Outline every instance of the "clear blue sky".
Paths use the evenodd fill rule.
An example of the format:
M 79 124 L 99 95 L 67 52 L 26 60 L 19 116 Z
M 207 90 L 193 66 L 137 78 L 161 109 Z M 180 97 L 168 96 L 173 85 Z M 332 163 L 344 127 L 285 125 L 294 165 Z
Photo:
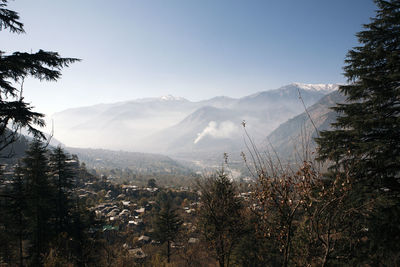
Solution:
M 362 23 L 369 23 L 369 18 L 374 16 L 375 5 L 369 0 L 180 0 L 117 0 L 113 1 L 95 0 L 17 0 L 9 2 L 9 8 L 19 12 L 27 33 L 22 35 L 11 34 L 5 31 L 0 32 L 0 49 L 7 52 L 47 50 L 59 52 L 62 56 L 82 58 L 82 62 L 74 64 L 68 69 L 64 70 L 62 79 L 56 83 L 40 83 L 32 80 L 26 82 L 24 90 L 27 99 L 40 111 L 50 114 L 71 107 L 120 101 L 143 97 L 159 96 L 169 94 L 186 97 L 191 100 L 198 100 L 220 95 L 239 97 L 263 90 L 273 89 L 292 82 L 317 83 L 328 83 L 345 82 L 342 67 L 347 51 L 358 43 L 354 34 L 362 29 Z

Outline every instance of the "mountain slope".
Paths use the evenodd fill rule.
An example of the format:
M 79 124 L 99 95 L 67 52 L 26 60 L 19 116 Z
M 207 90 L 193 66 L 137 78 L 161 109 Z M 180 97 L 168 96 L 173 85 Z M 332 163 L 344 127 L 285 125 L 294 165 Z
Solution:
M 289 85 L 276 90 L 263 92 L 239 99 L 237 102 L 224 108 L 208 107 L 201 108 L 189 115 L 183 120 L 177 124 L 162 131 L 148 138 L 148 142 L 159 145 L 158 149 L 165 153 L 179 157 L 190 158 L 196 160 L 214 157 L 221 159 L 224 151 L 234 155 L 239 155 L 241 151 L 246 150 L 243 138 L 244 132 L 241 125 L 243 121 L 246 122 L 246 128 L 255 141 L 263 140 L 272 130 L 279 126 L 281 122 L 300 113 L 305 109 L 299 98 L 299 93 L 307 106 L 317 101 L 324 96 L 324 92 L 335 90 L 338 86 L 331 86 L 322 90 L 311 90 L 303 89 L 297 86 Z
M 341 103 L 345 102 L 345 97 L 337 91 L 336 91 L 324 97 L 316 103 L 307 109 L 308 113 L 304 112 L 299 115 L 294 117 L 283 123 L 268 136 L 268 140 L 280 157 L 285 159 L 297 157 L 302 155 L 305 149 L 309 149 L 309 152 L 316 148 L 313 138 L 318 137 L 314 126 L 320 131 L 326 130 L 330 129 L 330 125 L 335 121 L 337 114 L 329 108 L 336 105 L 336 103 Z M 312 122 L 308 115 L 309 114 L 312 120 Z
M 249 131 L 255 139 L 260 140 L 266 136 L 282 122 L 302 112 L 304 108 L 299 98 L 299 93 L 307 106 L 316 102 L 328 92 L 336 89 L 338 85 L 291 84 L 278 89 L 266 91 L 237 99 L 226 97 L 217 97 L 207 100 L 196 102 L 192 102 L 185 99 L 170 96 L 135 100 L 111 104 L 105 104 L 68 110 L 55 114 L 53 118 L 55 122 L 55 136 L 69 146 L 99 148 L 158 153 L 164 153 L 172 155 L 182 154 L 189 155 L 204 153 L 218 153 L 238 151 L 243 148 L 243 133 L 240 122 L 245 121 Z
M 189 174 L 193 172 L 191 169 L 176 161 L 167 156 L 154 154 L 122 151 L 116 151 L 101 149 L 94 149 L 74 148 L 68 147 L 67 151 L 78 156 L 78 158 L 90 168 L 102 169 L 122 169 L 129 168 L 133 173 L 140 174 L 172 174 L 176 173 L 183 174 Z

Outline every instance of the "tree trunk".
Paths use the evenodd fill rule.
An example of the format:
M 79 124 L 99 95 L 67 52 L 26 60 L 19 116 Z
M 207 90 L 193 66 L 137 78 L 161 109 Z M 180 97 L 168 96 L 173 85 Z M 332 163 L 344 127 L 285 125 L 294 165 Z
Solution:
M 167 262 L 170 263 L 170 242 L 168 239 L 167 244 Z
M 23 243 L 22 245 L 23 240 L 22 229 L 22 223 L 20 219 L 19 234 L 19 266 L 22 267 L 23 265 Z
M 18 210 L 18 237 L 19 255 L 19 266 L 22 267 L 23 265 L 23 235 L 22 216 L 22 212 L 19 208 Z
M 218 260 L 220 265 L 220 267 L 225 267 L 225 255 L 224 246 L 222 238 L 221 237 L 219 241 L 220 245 L 220 252 L 218 256 Z
M 288 226 L 288 230 L 287 241 L 285 245 L 284 256 L 284 258 L 283 267 L 287 267 L 288 266 L 290 250 L 291 237 L 292 223 L 290 222 Z
M 325 267 L 327 264 L 328 259 L 330 250 L 331 249 L 330 244 L 330 226 L 331 224 L 329 219 L 328 225 L 328 229 L 326 245 L 325 251 L 322 264 L 322 267 Z

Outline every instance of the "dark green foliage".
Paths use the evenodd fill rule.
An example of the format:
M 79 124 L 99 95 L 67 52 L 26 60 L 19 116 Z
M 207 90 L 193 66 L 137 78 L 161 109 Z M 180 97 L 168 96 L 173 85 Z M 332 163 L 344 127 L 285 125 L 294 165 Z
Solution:
M 17 166 L 15 170 L 14 178 L 12 182 L 12 191 L 13 197 L 10 204 L 10 211 L 13 211 L 11 221 L 12 221 L 13 229 L 12 234 L 17 243 L 15 248 L 18 248 L 18 261 L 20 266 L 23 266 L 23 251 L 24 249 L 23 245 L 23 241 L 26 237 L 27 232 L 25 228 L 27 221 L 26 215 L 24 213 L 28 207 L 27 198 L 27 190 L 21 168 Z
M 89 212 L 85 202 L 79 201 L 73 193 L 76 186 L 77 174 L 84 176 L 85 170 L 79 168 L 77 157 L 74 160 L 59 147 L 50 152 L 40 140 L 35 139 L 31 144 L 20 164 L 2 177 L 4 180 L 3 185 L 0 189 L 0 202 L 1 206 L 0 215 L 0 261 L 13 265 L 21 265 L 40 266 L 57 262 L 71 263 L 81 266 L 99 261 L 94 250 L 99 246 L 97 240 L 93 238 L 100 226 L 94 217 L 94 213 Z
M 273 266 L 277 266 L 279 265 L 276 260 L 279 251 L 276 245 L 271 242 L 266 238 L 258 233 L 255 225 L 257 225 L 259 218 L 254 212 L 248 210 L 243 216 L 243 234 L 238 242 L 237 246 L 232 250 L 233 258 L 232 262 L 234 266 L 247 266 L 252 267 Z
M 21 128 L 25 128 L 31 134 L 36 137 L 44 138 L 42 132 L 36 128 L 41 127 L 45 124 L 43 119 L 44 115 L 33 111 L 33 106 L 23 100 L 23 82 L 26 77 L 33 77 L 40 80 L 55 81 L 61 77 L 61 69 L 68 66 L 72 63 L 78 61 L 78 59 L 72 58 L 61 58 L 58 53 L 40 50 L 35 53 L 29 53 L 15 52 L 8 55 L 4 52 L 0 50 L 0 151 L 18 139 L 18 132 Z M 14 11 L 6 9 L 8 0 L 0 0 L 0 31 L 8 28 L 11 32 L 20 33 L 24 32 L 23 25 L 19 20 L 19 15 Z M 11 132 L 6 129 L 11 127 Z
M 64 151 L 61 147 L 56 147 L 52 152 L 50 156 L 50 169 L 52 177 L 56 192 L 56 203 L 56 213 L 57 231 L 61 232 L 65 232 L 67 228 L 69 216 L 69 212 L 72 207 L 70 201 L 73 185 L 74 172 L 71 163 L 71 157 L 67 154 Z
M 399 256 L 400 230 L 400 225 L 399 221 L 400 215 L 400 203 L 398 199 L 380 197 L 375 205 L 375 210 L 367 219 L 368 235 L 369 239 L 364 249 L 364 257 L 369 259 L 376 266 L 382 264 L 385 266 L 394 266 L 398 265 L 400 261 Z
M 179 217 L 176 210 L 172 206 L 172 201 L 168 198 L 162 205 L 160 210 L 156 218 L 154 228 L 154 238 L 162 244 L 167 243 L 167 262 L 170 263 L 171 251 L 171 243 L 176 241 L 178 239 L 178 235 L 181 229 L 182 221 Z
M 337 121 L 333 126 L 337 129 L 330 131 L 321 132 L 321 138 L 317 138 L 320 159 L 324 160 L 328 159 L 334 162 L 333 168 L 352 166 L 351 171 L 353 177 L 368 183 L 378 188 L 383 186 L 395 191 L 400 191 L 400 144 L 399 140 L 400 132 L 400 48 L 400 0 L 384 1 L 380 0 L 376 2 L 379 8 L 376 18 L 372 19 L 371 23 L 364 25 L 366 30 L 357 34 L 360 44 L 348 53 L 344 69 L 345 75 L 352 84 L 341 86 L 339 90 L 346 95 L 348 102 L 334 108 L 339 114 Z
M 14 11 L 5 8 L 7 4 L 8 0 L 0 0 L 0 31 L 8 28 L 12 32 L 18 33 L 22 33 L 24 32 L 23 25 L 19 20 L 19 14 Z
M 27 222 L 24 213 L 23 213 L 26 209 L 27 204 L 26 199 L 26 190 L 20 168 L 17 167 L 13 176 L 9 180 L 8 186 L 3 187 L 2 194 L 2 198 L 0 198 L 0 253 L 0 258 L 4 259 L 7 262 L 19 262 L 21 266 L 22 258 L 22 242 L 26 235 L 25 227 Z
M 216 257 L 221 267 L 230 265 L 232 251 L 238 243 L 244 232 L 242 216 L 243 208 L 243 204 L 240 199 L 236 197 L 238 191 L 234 184 L 229 180 L 226 174 L 222 171 L 216 175 L 209 178 L 204 181 L 199 183 L 201 194 L 201 207 L 199 211 L 199 223 L 203 236 L 209 244 L 215 251 Z
M 69 263 L 73 263 L 77 266 L 90 266 L 90 264 L 95 265 L 100 261 L 100 256 L 98 252 L 100 246 L 99 239 L 100 241 L 99 233 L 94 230 L 96 229 L 100 229 L 103 223 L 103 222 L 96 220 L 93 213 L 87 211 L 86 203 L 76 200 L 70 210 L 67 232 L 60 232 L 52 247 L 61 254 Z
M 0 155 L 1 163 L 4 164 L 14 165 L 18 163 L 18 160 L 22 158 L 25 154 L 25 151 L 28 149 L 30 141 L 29 140 L 26 136 L 22 135 L 12 143 L 10 145 L 6 145 L 6 142 L 0 141 L 0 143 L 5 147 L 1 151 Z M 8 131 L 5 136 L 8 136 L 13 133 L 10 132 L 12 131 Z M 3 139 L 7 141 L 7 137 Z
M 348 176 L 353 186 L 353 198 L 363 202 L 362 218 L 353 218 L 355 222 L 365 225 L 362 240 L 354 250 L 353 259 L 357 264 L 371 264 L 375 266 L 393 266 L 398 265 L 400 261 L 398 257 L 400 229 L 400 207 L 399 203 L 400 183 L 400 108 L 400 0 L 376 0 L 378 10 L 375 18 L 368 24 L 364 25 L 365 30 L 357 34 L 360 45 L 349 51 L 344 69 L 349 85 L 341 86 L 339 90 L 347 96 L 347 103 L 337 105 L 334 109 L 339 114 L 333 130 L 321 132 L 321 137 L 316 140 L 319 145 L 319 159 L 332 161 L 331 172 Z
M 157 186 L 156 180 L 152 178 L 153 179 L 149 179 L 147 185 L 147 186 L 151 188 L 156 188 Z
M 48 160 L 46 156 L 46 149 L 43 144 L 39 140 L 35 139 L 26 153 L 27 156 L 22 160 L 23 164 L 21 169 L 25 179 L 27 190 L 27 204 L 26 215 L 29 219 L 27 224 L 27 228 L 30 236 L 29 240 L 32 240 L 31 253 L 32 256 L 30 260 L 31 264 L 38 266 L 42 260 L 42 256 L 47 250 L 48 244 L 54 232 L 54 228 L 51 221 L 55 208 L 54 202 L 55 196 L 55 191 L 49 176 Z

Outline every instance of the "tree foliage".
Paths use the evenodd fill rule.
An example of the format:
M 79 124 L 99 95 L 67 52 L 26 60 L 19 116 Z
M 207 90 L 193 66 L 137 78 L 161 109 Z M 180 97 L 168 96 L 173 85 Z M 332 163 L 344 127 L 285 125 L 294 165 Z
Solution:
M 25 128 L 29 133 L 36 137 L 44 138 L 44 136 L 38 128 L 42 127 L 46 124 L 43 119 L 44 115 L 41 113 L 33 111 L 33 106 L 24 100 L 23 93 L 23 88 L 24 78 L 31 77 L 41 80 L 52 81 L 57 81 L 61 76 L 61 69 L 79 60 L 75 58 L 63 58 L 58 53 L 54 52 L 40 50 L 35 53 L 15 52 L 8 54 L 0 50 L 0 151 L 18 139 L 18 132 L 21 128 Z M 15 33 L 24 33 L 24 29 L 17 12 L 7 9 L 7 0 L 0 0 L 0 31 L 5 30 Z
M 38 139 L 34 140 L 26 154 L 27 155 L 23 160 L 22 172 L 26 183 L 27 191 L 26 189 L 27 195 L 26 194 L 27 204 L 26 215 L 29 219 L 27 224 L 27 228 L 32 242 L 30 264 L 39 266 L 42 260 L 42 255 L 46 252 L 49 242 L 54 230 L 51 223 L 52 215 L 54 208 L 54 187 L 50 180 L 49 173 L 48 160 L 46 156 L 46 148 Z
M 162 207 L 158 214 L 156 218 L 154 230 L 154 237 L 162 244 L 167 243 L 167 262 L 170 263 L 171 251 L 171 243 L 177 240 L 179 231 L 181 230 L 182 221 L 176 211 L 172 206 L 172 202 L 169 198 L 167 201 L 162 204 Z
M 357 34 L 360 45 L 350 50 L 346 58 L 344 70 L 350 84 L 341 86 L 339 90 L 347 97 L 347 102 L 332 108 L 339 114 L 332 130 L 322 132 L 321 137 L 316 140 L 319 146 L 319 159 L 331 161 L 331 174 L 349 177 L 352 188 L 352 199 L 356 199 L 364 205 L 362 220 L 364 225 L 363 244 L 358 245 L 356 259 L 358 264 L 371 264 L 375 266 L 395 266 L 399 264 L 400 223 L 398 214 L 400 214 L 400 144 L 399 140 L 400 134 L 400 0 L 375 0 L 378 8 L 376 15 L 369 24 L 364 25 L 365 29 Z M 391 213 L 392 219 L 387 218 Z M 360 236 L 362 231 L 359 229 Z
M 51 152 L 49 161 L 50 169 L 50 173 L 56 190 L 55 195 L 56 214 L 57 228 L 58 232 L 66 231 L 68 224 L 70 210 L 72 209 L 70 201 L 74 184 L 73 178 L 76 176 L 71 165 L 71 158 L 61 147 L 57 147 Z
M 56 148 L 50 152 L 40 140 L 34 139 L 24 157 L 17 166 L 8 172 L 8 176 L 4 178 L 7 182 L 0 188 L 0 262 L 14 266 L 41 266 L 49 261 L 66 262 L 79 266 L 83 266 L 89 262 L 97 262 L 97 257 L 93 252 L 98 242 L 92 239 L 87 229 L 100 227 L 85 203 L 78 199 L 74 193 L 78 172 L 73 170 L 80 168 L 71 166 L 71 157 L 60 148 Z
M 216 257 L 221 267 L 230 266 L 232 252 L 239 242 L 243 234 L 244 227 L 242 218 L 243 204 L 241 200 L 237 197 L 238 191 L 236 187 L 228 178 L 226 173 L 222 171 L 215 175 L 210 177 L 198 184 L 200 188 L 201 196 L 201 206 L 199 212 L 199 223 L 203 236 L 210 246 L 215 252 Z
M 378 188 L 383 186 L 398 192 L 400 188 L 400 144 L 399 140 L 400 130 L 400 1 L 396 0 L 387 1 L 377 0 L 378 9 L 376 17 L 372 19 L 371 23 L 364 25 L 365 30 L 357 34 L 360 45 L 349 51 L 346 61 L 345 75 L 351 84 L 340 86 L 339 90 L 347 96 L 347 103 L 337 105 L 333 109 L 339 113 L 337 120 L 333 125 L 335 130 L 321 132 L 321 138 L 317 138 L 320 159 L 333 161 L 332 167 L 337 169 L 351 166 L 351 176 L 368 183 Z
M 23 33 L 24 32 L 23 25 L 19 20 L 19 16 L 17 12 L 7 9 L 6 10 L 6 5 L 8 1 L 9 0 L 1 0 L 0 3 L 0 30 L 7 29 L 8 27 L 11 32 L 19 33 Z

